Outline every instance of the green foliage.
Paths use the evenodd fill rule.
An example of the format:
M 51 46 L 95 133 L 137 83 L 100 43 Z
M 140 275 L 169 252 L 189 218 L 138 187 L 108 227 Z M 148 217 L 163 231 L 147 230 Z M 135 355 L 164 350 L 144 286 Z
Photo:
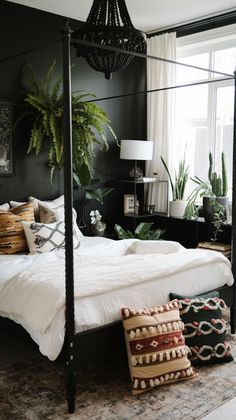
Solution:
M 170 181 L 172 193 L 173 200 L 183 200 L 186 184 L 189 178 L 189 166 L 186 166 L 185 157 L 185 153 L 183 158 L 179 163 L 178 172 L 175 171 L 175 179 L 173 183 L 173 181 L 169 170 L 166 163 L 162 157 L 161 156 L 161 160 L 168 175 Z
M 78 186 L 81 187 L 84 192 L 86 198 L 89 199 L 93 199 L 97 201 L 101 204 L 103 204 L 104 198 L 115 188 L 107 187 L 102 187 L 91 189 L 91 187 L 98 183 L 101 180 L 93 178 L 92 178 L 88 168 L 86 164 L 82 164 L 78 172 L 78 174 L 74 173 L 73 174 L 74 183 Z
M 196 188 L 194 189 L 187 199 L 188 201 L 187 205 L 185 209 L 184 218 L 191 220 L 192 219 L 196 219 L 198 216 L 198 208 L 196 205 L 196 201 L 198 197 L 209 196 L 213 196 L 213 194 L 211 188 L 207 182 L 205 182 L 198 177 L 194 177 L 196 178 L 189 178 L 197 184 Z
M 26 95 L 25 101 L 30 108 L 18 119 L 16 123 L 24 117 L 30 117 L 32 125 L 28 151 L 28 153 L 35 149 L 37 156 L 40 152 L 44 141 L 49 142 L 49 164 L 53 172 L 55 168 L 61 168 L 63 165 L 63 142 L 62 127 L 63 105 L 63 96 L 60 92 L 61 86 L 61 77 L 54 82 L 52 80 L 54 76 L 56 63 L 54 62 L 49 68 L 45 78 L 41 81 L 36 79 L 32 67 L 28 65 L 27 70 L 30 81 L 31 90 Z M 72 95 L 72 128 L 73 150 L 73 170 L 76 175 L 84 164 L 90 173 L 92 173 L 92 160 L 95 155 L 95 146 L 99 145 L 104 150 L 108 149 L 106 130 L 108 129 L 114 138 L 116 138 L 105 112 L 99 106 L 92 102 L 87 102 L 84 98 L 96 96 L 88 93 L 81 93 L 81 95 Z
M 127 239 L 134 238 L 142 240 L 157 240 L 164 234 L 165 230 L 159 229 L 151 229 L 151 226 L 155 223 L 146 223 L 144 222 L 139 224 L 136 228 L 134 233 L 133 233 L 129 230 L 125 230 L 120 226 L 116 224 L 115 225 L 115 230 L 118 235 L 119 239 Z
M 221 157 L 221 165 L 222 167 L 221 176 L 215 172 L 212 172 L 213 164 L 213 159 L 211 151 L 209 154 L 209 165 L 208 178 L 211 185 L 212 191 L 213 193 L 216 197 L 227 196 L 228 189 L 227 180 L 227 173 L 225 160 L 225 156 L 224 152 L 222 152 Z

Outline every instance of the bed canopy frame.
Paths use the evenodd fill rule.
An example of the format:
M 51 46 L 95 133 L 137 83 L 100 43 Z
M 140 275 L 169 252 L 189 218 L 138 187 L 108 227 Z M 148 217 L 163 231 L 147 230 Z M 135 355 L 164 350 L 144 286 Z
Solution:
M 193 83 L 172 86 L 150 90 L 139 91 L 106 97 L 98 98 L 90 100 L 95 102 L 137 95 L 157 92 L 167 90 L 181 88 L 196 85 L 207 84 L 230 79 L 234 79 L 234 119 L 233 142 L 233 176 L 232 187 L 233 189 L 232 200 L 232 270 L 234 278 L 236 278 L 236 70 L 233 75 L 196 66 L 186 64 L 153 56 L 130 52 L 90 42 L 73 39 L 73 33 L 69 25 L 69 21 L 65 20 L 62 30 L 62 47 L 63 69 L 63 135 L 64 157 L 64 186 L 65 208 L 65 340 L 66 364 L 66 388 L 69 414 L 75 412 L 75 401 L 77 378 L 78 361 L 81 357 L 81 344 L 93 339 L 95 334 L 100 333 L 103 337 L 105 329 L 110 334 L 114 327 L 120 327 L 120 321 L 108 326 L 98 328 L 81 333 L 76 334 L 75 329 L 74 302 L 74 266 L 73 243 L 73 222 L 72 218 L 73 198 L 72 153 L 72 108 L 71 101 L 72 97 L 71 90 L 71 62 L 70 57 L 71 43 L 76 44 L 77 50 L 80 45 L 120 52 L 145 59 L 149 58 L 166 62 L 175 65 L 179 65 L 218 74 L 221 78 Z M 222 298 L 226 300 L 227 305 L 230 306 L 231 318 L 231 331 L 235 333 L 236 325 L 236 286 L 234 282 L 234 286 L 226 286 L 218 289 Z M 0 61 L 5 61 L 30 51 L 24 51 L 24 52 L 7 58 Z M 117 333 L 112 333 L 112 338 L 117 340 Z M 43 48 L 45 45 L 32 49 L 35 51 Z
M 73 34 L 69 26 L 69 22 L 65 21 L 63 29 L 63 91 L 64 97 L 63 104 L 64 108 L 63 129 L 64 153 L 64 184 L 65 206 L 65 266 L 66 282 L 65 286 L 66 290 L 66 351 L 67 349 L 66 367 L 68 411 L 73 414 L 75 408 L 76 378 L 77 374 L 76 369 L 76 337 L 80 334 L 75 334 L 74 306 L 74 284 L 73 261 L 73 237 L 72 218 L 73 196 L 72 173 L 72 128 L 71 124 L 72 118 L 71 95 L 71 73 L 70 50 L 72 42 L 78 50 L 80 45 L 109 50 L 130 54 L 136 57 L 147 58 L 159 60 L 176 65 L 182 65 L 188 67 L 213 73 L 221 76 L 220 81 L 234 79 L 234 121 L 233 144 L 233 166 L 232 229 L 232 271 L 235 279 L 236 277 L 236 123 L 236 71 L 232 75 L 195 66 L 189 65 L 166 59 L 146 55 L 138 53 L 127 52 L 118 48 L 114 48 L 82 40 L 73 39 Z M 151 90 L 141 91 L 95 99 L 93 101 L 109 100 L 122 97 L 155 92 L 203 84 L 213 83 L 217 80 L 213 80 L 209 81 L 205 81 L 183 85 L 173 86 Z M 227 297 L 223 291 L 222 293 L 230 305 L 231 313 L 231 329 L 234 333 L 236 325 L 236 286 L 226 287 L 228 291 Z

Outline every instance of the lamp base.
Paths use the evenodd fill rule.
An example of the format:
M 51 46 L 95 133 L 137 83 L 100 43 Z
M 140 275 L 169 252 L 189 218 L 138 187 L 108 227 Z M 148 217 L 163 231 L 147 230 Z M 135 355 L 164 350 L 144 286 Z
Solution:
M 143 178 L 143 174 L 142 170 L 138 167 L 134 167 L 130 170 L 129 175 L 130 178 L 135 178 L 140 180 L 141 179 Z

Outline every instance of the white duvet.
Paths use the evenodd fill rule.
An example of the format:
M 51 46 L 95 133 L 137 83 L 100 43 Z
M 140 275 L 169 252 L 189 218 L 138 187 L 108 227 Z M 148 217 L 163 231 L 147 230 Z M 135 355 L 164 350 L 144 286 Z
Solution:
M 118 241 L 95 237 L 96 238 L 84 238 L 78 251 L 74 252 L 75 304 L 76 326 L 77 331 L 82 331 L 110 323 L 120 318 L 119 312 L 121 307 L 126 305 L 136 307 L 155 306 L 166 302 L 170 291 L 188 294 L 194 294 L 204 292 L 226 284 L 234 284 L 229 261 L 219 253 L 210 251 L 186 249 L 176 242 L 160 241 L 139 241 L 134 239 Z M 59 251 L 35 255 L 11 255 L 0 256 L 0 315 L 8 317 L 23 325 L 39 345 L 41 352 L 53 360 L 57 357 L 60 352 L 64 339 L 65 276 L 64 271 L 64 251 Z

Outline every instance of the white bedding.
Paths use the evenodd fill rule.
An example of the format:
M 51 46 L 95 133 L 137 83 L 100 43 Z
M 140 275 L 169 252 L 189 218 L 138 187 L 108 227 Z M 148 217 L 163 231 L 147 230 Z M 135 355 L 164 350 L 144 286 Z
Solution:
M 76 328 L 78 332 L 105 325 L 120 319 L 120 308 L 124 306 L 143 307 L 160 305 L 168 301 L 169 292 L 184 293 L 188 295 L 205 292 L 224 285 L 233 285 L 233 280 L 230 262 L 219 253 L 211 251 L 186 249 L 176 242 L 162 241 L 144 241 L 132 240 L 114 241 L 100 237 L 88 238 L 84 237 L 79 250 L 75 252 L 74 262 L 75 284 L 75 310 Z M 24 326 L 38 344 L 41 352 L 53 360 L 59 355 L 64 339 L 64 291 L 65 287 L 64 264 L 64 250 L 36 255 L 0 255 L 0 315 L 8 317 Z

